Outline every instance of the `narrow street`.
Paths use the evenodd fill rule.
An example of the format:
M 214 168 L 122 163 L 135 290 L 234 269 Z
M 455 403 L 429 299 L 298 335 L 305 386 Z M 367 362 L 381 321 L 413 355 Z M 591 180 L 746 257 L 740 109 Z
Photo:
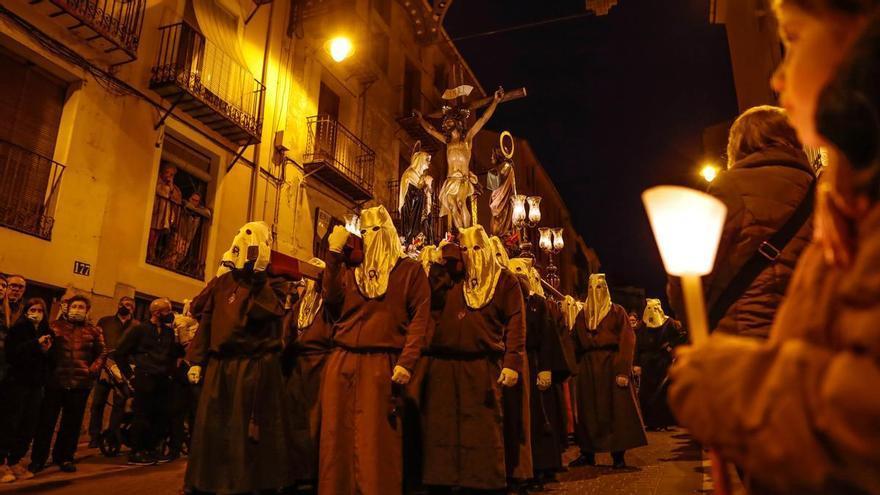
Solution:
M 598 494 L 609 495 L 678 495 L 707 493 L 703 488 L 703 471 L 700 448 L 683 432 L 665 432 L 661 433 L 649 433 L 649 446 L 627 453 L 627 460 L 631 467 L 625 470 L 613 470 L 610 466 L 610 457 L 599 455 L 597 460 L 600 466 L 575 468 L 559 476 L 559 483 L 547 485 L 544 493 L 582 495 Z M 111 494 L 142 495 L 176 495 L 180 489 L 186 462 L 181 460 L 162 466 L 142 467 L 127 467 L 125 455 L 110 460 L 103 457 L 95 450 L 82 448 L 78 463 L 78 472 L 71 475 L 62 473 L 52 467 L 33 480 L 0 486 L 0 493 L 19 494 L 85 495 Z M 577 455 L 576 449 L 571 449 L 566 455 L 567 462 Z

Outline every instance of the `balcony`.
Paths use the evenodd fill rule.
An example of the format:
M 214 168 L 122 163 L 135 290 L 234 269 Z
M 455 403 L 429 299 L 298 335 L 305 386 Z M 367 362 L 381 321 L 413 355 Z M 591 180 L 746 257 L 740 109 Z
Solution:
M 167 197 L 156 194 L 147 249 L 147 263 L 199 280 L 204 280 L 205 268 L 205 257 L 210 217 L 206 209 L 186 206 Z
M 116 65 L 129 62 L 137 58 L 137 50 L 140 39 L 146 5 L 146 0 L 28 0 L 33 7 L 42 11 L 74 35 L 82 39 L 105 57 L 111 64 Z
M 376 157 L 375 152 L 359 139 L 350 131 L 329 115 L 319 115 L 308 118 L 308 135 L 304 165 L 307 174 L 313 174 L 320 180 L 350 200 L 356 202 L 363 202 L 373 198 L 373 180 Z
M 408 91 L 406 88 L 402 88 L 403 96 L 402 110 L 396 121 L 407 133 L 411 137 L 413 141 L 421 141 L 421 149 L 434 154 L 444 145 L 427 133 L 413 114 L 416 109 L 426 116 L 433 112 L 440 111 L 442 104 L 421 92 Z
M 254 78 L 248 69 L 235 61 L 193 27 L 183 21 L 176 24 L 160 27 L 160 46 L 156 64 L 153 68 L 150 87 L 173 104 L 232 142 L 241 145 L 259 142 L 262 128 L 262 106 L 265 89 L 262 83 Z
M 65 166 L 20 146 L 0 139 L 0 224 L 4 227 L 50 241 L 54 220 L 51 214 Z

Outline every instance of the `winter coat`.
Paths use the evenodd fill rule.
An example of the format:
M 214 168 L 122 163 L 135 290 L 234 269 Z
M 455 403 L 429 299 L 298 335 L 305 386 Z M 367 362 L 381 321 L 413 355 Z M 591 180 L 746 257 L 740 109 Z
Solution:
M 85 389 L 90 388 L 103 363 L 105 347 L 101 329 L 89 323 L 77 324 L 64 320 L 57 320 L 49 325 L 54 335 L 54 343 L 50 351 L 50 363 L 53 370 L 50 377 L 49 385 L 65 388 L 78 389 Z
M 713 182 L 708 192 L 723 202 L 728 210 L 713 272 L 704 279 L 707 307 L 712 308 L 737 273 L 756 252 L 762 243 L 783 227 L 808 194 L 815 178 L 806 156 L 802 151 L 779 147 L 755 153 L 736 163 Z M 781 303 L 798 259 L 812 237 L 812 221 L 808 220 L 784 248 L 779 257 L 762 271 L 727 311 L 714 330 L 752 337 L 766 338 L 776 312 Z M 670 280 L 669 297 L 675 314 L 681 316 L 685 315 L 678 279 Z
M 880 207 L 876 205 L 857 226 L 855 259 L 847 269 L 828 265 L 818 244 L 811 245 L 804 253 L 788 293 L 772 329 L 769 343 L 716 335 L 686 358 L 687 367 L 673 366 L 669 403 L 680 420 L 700 442 L 717 448 L 722 456 L 742 467 L 759 489 L 752 489 L 751 493 L 845 494 L 880 493 L 880 394 L 876 393 L 880 375 Z
M 13 382 L 31 387 L 42 387 L 48 379 L 49 367 L 49 359 L 48 352 L 44 352 L 39 343 L 39 338 L 45 335 L 53 335 L 45 321 L 35 327 L 33 323 L 25 317 L 20 319 L 9 331 L 6 341 L 5 357 L 9 364 L 8 379 Z

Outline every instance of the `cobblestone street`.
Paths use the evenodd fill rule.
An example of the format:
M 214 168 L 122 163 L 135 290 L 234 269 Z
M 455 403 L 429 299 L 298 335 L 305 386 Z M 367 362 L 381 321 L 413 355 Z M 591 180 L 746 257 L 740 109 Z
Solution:
M 543 493 L 582 495 L 598 494 L 609 495 L 682 495 L 703 493 L 703 472 L 700 448 L 681 432 L 649 433 L 649 445 L 627 453 L 627 462 L 631 467 L 623 471 L 610 469 L 610 456 L 598 455 L 598 466 L 575 468 L 561 475 L 558 483 L 547 485 Z M 77 474 L 63 474 L 55 468 L 49 468 L 33 480 L 0 486 L 0 493 L 21 494 L 82 495 L 116 494 L 135 495 L 176 495 L 181 487 L 186 460 L 180 460 L 163 466 L 141 467 L 126 466 L 126 456 L 108 459 L 81 444 Z M 576 449 L 570 449 L 566 456 L 567 462 L 577 455 Z

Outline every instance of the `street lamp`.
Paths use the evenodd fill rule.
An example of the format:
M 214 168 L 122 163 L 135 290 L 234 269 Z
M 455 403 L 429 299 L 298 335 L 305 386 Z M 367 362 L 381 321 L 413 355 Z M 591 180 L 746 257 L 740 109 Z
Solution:
M 694 347 L 701 345 L 708 341 L 709 331 L 701 277 L 712 271 L 727 210 L 723 203 L 710 195 L 691 189 L 678 186 L 660 186 L 646 190 L 642 197 L 666 271 L 671 275 L 681 278 L 689 329 Z M 715 495 L 725 495 L 731 492 L 725 464 L 715 450 L 709 450 L 713 477 L 716 481 Z
M 549 262 L 546 269 L 548 282 L 554 289 L 558 289 L 560 280 L 558 274 L 558 269 L 554 262 L 554 256 L 560 252 L 564 247 L 563 232 L 563 228 L 545 228 L 539 228 L 540 235 L 539 246 L 544 252 L 548 254 Z
M 541 197 L 537 196 L 518 195 L 512 197 L 513 208 L 512 211 L 512 220 L 515 228 L 519 229 L 520 239 L 520 256 L 534 259 L 534 255 L 531 251 L 532 247 L 527 230 L 536 226 L 541 221 L 541 214 L 540 207 Z
M 700 176 L 708 183 L 713 182 L 717 177 L 720 171 L 716 165 L 710 163 L 706 163 L 700 171 Z
M 327 41 L 325 48 L 335 62 L 339 63 L 350 57 L 354 51 L 354 47 L 352 42 L 347 36 L 337 36 Z

